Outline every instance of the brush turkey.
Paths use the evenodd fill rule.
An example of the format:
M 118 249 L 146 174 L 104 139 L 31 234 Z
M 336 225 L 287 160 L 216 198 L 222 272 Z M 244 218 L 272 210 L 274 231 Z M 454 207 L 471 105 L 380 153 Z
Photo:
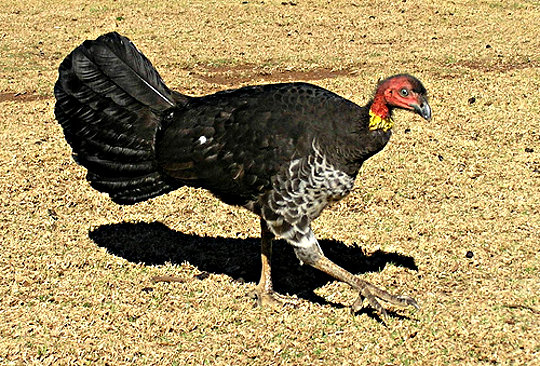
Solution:
M 169 89 L 149 61 L 128 38 L 110 32 L 94 40 L 85 41 L 64 59 L 59 68 L 59 77 L 54 89 L 56 100 L 55 115 L 73 152 L 74 159 L 88 170 L 87 178 L 93 188 L 108 193 L 113 201 L 120 204 L 134 204 L 185 186 L 205 188 L 227 204 L 242 206 L 260 216 L 262 272 L 255 292 L 260 305 L 282 303 L 285 299 L 273 291 L 270 263 L 272 240 L 279 236 L 292 246 L 300 262 L 310 265 L 353 287 L 360 293 L 352 308 L 359 309 L 364 299 L 381 314 L 387 314 L 377 299 L 400 305 L 418 306 L 413 297 L 393 295 L 355 276 L 325 257 L 311 228 L 311 222 L 330 204 L 348 195 L 363 162 L 384 148 L 392 133 L 392 111 L 397 108 L 413 111 L 428 121 L 432 115 L 425 89 L 418 79 L 406 74 L 393 76 L 378 83 L 374 97 L 363 107 L 320 87 L 306 83 L 289 83 L 249 86 L 200 97 L 190 97 Z

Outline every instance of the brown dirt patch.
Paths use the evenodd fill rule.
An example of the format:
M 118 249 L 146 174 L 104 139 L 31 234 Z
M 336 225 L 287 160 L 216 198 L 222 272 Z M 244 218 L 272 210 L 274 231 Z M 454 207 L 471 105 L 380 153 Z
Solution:
M 29 102 L 43 100 L 51 99 L 54 97 L 50 96 L 46 96 L 33 94 L 24 92 L 25 93 L 0 93 L 0 103 L 5 102 Z
M 226 66 L 199 68 L 191 69 L 186 71 L 195 78 L 202 80 L 208 83 L 229 86 L 241 85 L 248 83 L 274 82 L 309 81 L 316 81 L 341 77 L 349 77 L 358 73 L 352 70 L 336 70 L 320 68 L 312 70 L 270 70 L 262 69 L 255 65 L 237 65 L 235 66 Z

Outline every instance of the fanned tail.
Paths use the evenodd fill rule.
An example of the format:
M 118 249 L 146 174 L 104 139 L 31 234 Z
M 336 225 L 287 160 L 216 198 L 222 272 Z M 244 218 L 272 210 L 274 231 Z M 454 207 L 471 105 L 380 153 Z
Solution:
M 59 68 L 59 77 L 54 88 L 56 100 L 55 111 L 56 118 L 63 128 L 66 139 L 72 148 L 74 160 L 88 169 L 87 178 L 92 186 L 98 190 L 109 194 L 113 201 L 122 204 L 133 204 L 178 188 L 175 182 L 160 171 L 155 160 L 155 143 L 162 113 L 170 108 L 187 103 L 187 98 L 168 89 L 150 62 L 133 44 L 129 39 L 116 33 L 110 33 L 91 41 L 86 41 L 65 58 Z

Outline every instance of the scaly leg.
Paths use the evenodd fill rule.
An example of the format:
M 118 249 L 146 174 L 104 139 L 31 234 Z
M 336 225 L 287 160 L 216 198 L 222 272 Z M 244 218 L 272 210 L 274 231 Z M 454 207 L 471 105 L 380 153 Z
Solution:
M 271 273 L 272 242 L 275 237 L 273 233 L 269 230 L 265 221 L 261 218 L 261 262 L 262 264 L 260 280 L 255 290 L 251 294 L 258 299 L 257 300 L 259 306 L 273 306 L 271 307 L 281 306 L 287 303 L 296 303 L 293 299 L 280 295 L 274 291 L 272 282 Z
M 325 257 L 318 243 L 310 229 L 300 240 L 291 240 L 290 243 L 294 245 L 297 257 L 304 263 L 308 264 L 326 273 L 339 280 L 348 284 L 359 291 L 359 297 L 353 305 L 353 310 L 358 311 L 362 306 L 363 299 L 366 299 L 370 305 L 383 316 L 387 315 L 386 310 L 378 303 L 377 298 L 386 301 L 395 305 L 404 306 L 410 305 L 419 309 L 417 302 L 412 298 L 408 296 L 396 296 L 369 283 L 360 279 L 356 276 L 339 266 Z
M 366 299 L 371 306 L 383 316 L 387 315 L 386 311 L 377 300 L 377 298 L 399 306 L 404 306 L 411 305 L 419 310 L 419 306 L 415 300 L 408 296 L 399 296 L 393 295 L 386 291 L 378 288 L 370 283 L 360 279 L 331 261 L 327 257 L 323 256 L 310 265 L 316 268 L 343 282 L 347 283 L 359 291 L 359 297 L 353 305 L 353 310 L 356 311 L 361 310 L 363 299 Z

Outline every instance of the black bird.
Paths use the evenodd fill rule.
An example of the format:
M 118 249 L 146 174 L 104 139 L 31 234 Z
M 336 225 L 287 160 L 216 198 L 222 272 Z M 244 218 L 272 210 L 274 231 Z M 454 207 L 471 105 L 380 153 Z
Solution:
M 242 206 L 260 216 L 262 264 L 261 278 L 256 290 L 259 304 L 281 303 L 284 299 L 273 291 L 270 262 L 272 241 L 276 236 L 284 239 L 293 247 L 300 262 L 310 265 L 350 285 L 360 293 L 354 307 L 357 311 L 365 298 L 379 313 L 386 313 L 377 298 L 394 304 L 418 306 L 415 300 L 407 296 L 396 296 L 378 288 L 343 269 L 325 257 L 311 229 L 311 221 L 318 217 L 324 208 L 348 195 L 363 162 L 384 148 L 391 136 L 392 112 L 395 108 L 410 110 L 429 120 L 431 115 L 425 88 L 418 79 L 406 74 L 396 75 L 380 82 L 372 100 L 363 107 L 320 87 L 306 83 L 287 83 L 251 86 L 221 92 L 201 97 L 191 97 L 170 90 L 148 60 L 129 39 L 116 33 L 108 33 L 94 40 L 87 40 L 66 57 L 59 67 L 59 77 L 54 89 L 56 99 L 55 114 L 73 151 L 74 160 L 88 169 L 87 179 L 94 188 L 109 195 L 114 202 L 121 204 L 134 204 L 185 186 L 205 188 L 227 204 Z

